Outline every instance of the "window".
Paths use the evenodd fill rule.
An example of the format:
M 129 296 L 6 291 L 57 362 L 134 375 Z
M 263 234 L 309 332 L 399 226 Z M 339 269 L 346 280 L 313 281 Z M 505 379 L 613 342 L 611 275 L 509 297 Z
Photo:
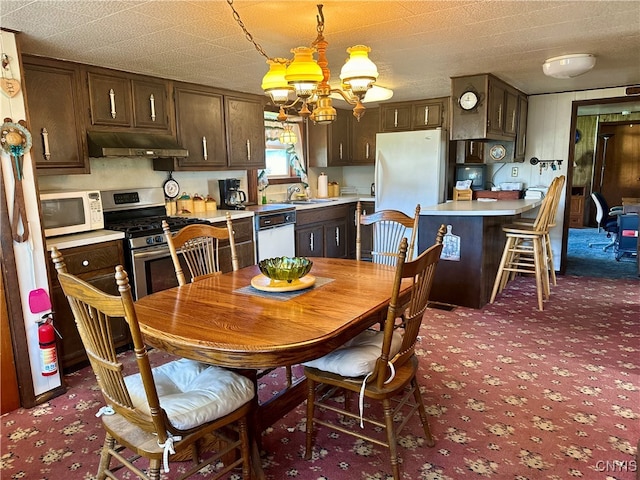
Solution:
M 269 183 L 289 183 L 299 181 L 303 178 L 306 178 L 306 170 L 303 153 L 302 143 L 302 119 L 299 117 L 289 117 L 286 123 L 280 122 L 276 120 L 277 113 L 269 112 L 265 112 L 265 130 L 266 166 L 265 173 L 268 179 Z M 289 130 L 295 137 L 297 141 L 294 144 L 281 142 L 285 129 Z

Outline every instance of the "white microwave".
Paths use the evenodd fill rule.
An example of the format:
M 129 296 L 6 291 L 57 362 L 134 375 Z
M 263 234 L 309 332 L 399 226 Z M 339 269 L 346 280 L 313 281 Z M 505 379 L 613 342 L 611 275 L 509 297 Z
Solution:
M 103 211 L 100 190 L 87 190 L 85 191 L 46 191 L 40 192 L 40 199 L 45 237 L 50 237 L 94 230 L 103 229 L 104 225 Z

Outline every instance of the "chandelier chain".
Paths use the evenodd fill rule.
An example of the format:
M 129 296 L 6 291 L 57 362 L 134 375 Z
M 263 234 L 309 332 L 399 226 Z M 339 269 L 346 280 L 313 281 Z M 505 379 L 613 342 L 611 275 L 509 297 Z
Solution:
M 233 5 L 233 0 L 227 0 L 227 2 L 231 8 L 233 12 L 233 17 L 238 24 L 242 29 L 245 35 L 246 39 L 252 43 L 257 51 L 264 57 L 269 60 L 271 59 L 264 50 L 262 46 L 254 40 L 253 35 L 248 31 L 240 17 L 239 13 L 236 10 Z

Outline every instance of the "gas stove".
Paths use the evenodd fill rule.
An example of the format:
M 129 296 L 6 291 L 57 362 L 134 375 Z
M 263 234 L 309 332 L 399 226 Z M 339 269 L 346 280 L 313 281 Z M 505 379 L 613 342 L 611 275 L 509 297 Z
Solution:
M 171 231 L 177 231 L 186 225 L 195 224 L 211 224 L 207 221 L 195 218 L 167 216 L 164 201 L 164 193 L 162 188 L 140 188 L 136 189 L 101 191 L 103 206 L 105 229 L 124 232 L 127 244 L 130 249 L 140 248 L 152 245 L 158 245 L 166 243 L 162 228 L 162 220 L 167 221 Z

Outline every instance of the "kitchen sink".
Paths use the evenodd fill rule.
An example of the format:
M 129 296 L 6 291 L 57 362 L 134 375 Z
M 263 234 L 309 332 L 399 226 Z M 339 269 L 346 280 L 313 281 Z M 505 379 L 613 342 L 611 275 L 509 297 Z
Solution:
M 326 203 L 335 201 L 338 199 L 329 199 L 313 198 L 315 199 L 310 199 L 290 200 L 286 201 L 283 203 L 292 204 L 297 204 L 302 205 L 311 204 Z

